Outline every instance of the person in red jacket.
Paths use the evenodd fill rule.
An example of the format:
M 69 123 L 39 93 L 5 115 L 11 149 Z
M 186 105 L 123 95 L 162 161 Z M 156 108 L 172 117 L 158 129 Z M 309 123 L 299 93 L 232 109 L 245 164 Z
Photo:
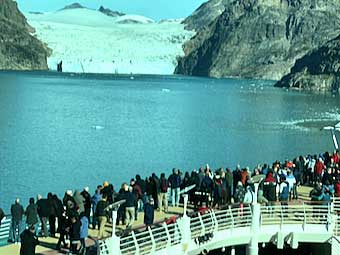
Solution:
M 316 182 L 320 182 L 322 178 L 323 172 L 325 168 L 325 166 L 322 159 L 320 157 L 318 161 L 315 165 L 314 167 L 314 171 L 315 177 Z
M 334 184 L 335 194 L 333 194 L 337 197 L 340 197 L 340 179 L 337 179 L 336 183 Z

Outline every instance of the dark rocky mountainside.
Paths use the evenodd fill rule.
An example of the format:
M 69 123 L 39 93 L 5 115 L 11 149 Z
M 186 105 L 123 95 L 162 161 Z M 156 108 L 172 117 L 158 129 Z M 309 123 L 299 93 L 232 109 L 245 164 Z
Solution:
M 11 0 L 0 0 L 0 70 L 48 70 L 47 61 L 47 57 L 50 53 L 50 50 L 36 38 L 30 34 L 34 29 L 29 26 L 23 14 L 18 10 L 17 3 Z
M 125 15 L 126 14 L 116 11 L 112 11 L 112 10 L 108 8 L 104 8 L 103 6 L 99 6 L 101 7 L 97 10 L 100 12 L 101 12 L 106 15 L 109 16 L 113 17 L 117 17 Z
M 200 29 L 194 37 L 184 45 L 185 56 L 178 60 L 178 65 L 175 72 L 179 74 L 218 77 L 236 76 L 241 77 L 273 79 L 278 80 L 290 71 L 296 60 L 302 57 L 311 50 L 319 47 L 340 34 L 340 0 L 231 0 L 224 2 L 226 10 L 209 25 Z
M 78 3 L 73 3 L 69 5 L 68 5 L 61 9 L 61 10 L 76 9 L 80 9 L 85 8 L 85 7 Z
M 294 88 L 317 91 L 325 91 L 340 92 L 340 36 L 339 36 L 332 40 L 331 40 L 319 48 L 314 50 L 303 57 L 297 60 L 294 66 L 289 74 L 283 77 L 280 81 L 275 84 L 275 86 L 280 87 Z
M 189 30 L 193 30 L 197 31 L 208 25 L 215 20 L 218 16 L 222 14 L 225 9 L 225 5 L 233 0 L 211 0 L 202 4 L 193 14 L 186 18 L 183 22 L 184 25 L 185 23 L 185 28 Z

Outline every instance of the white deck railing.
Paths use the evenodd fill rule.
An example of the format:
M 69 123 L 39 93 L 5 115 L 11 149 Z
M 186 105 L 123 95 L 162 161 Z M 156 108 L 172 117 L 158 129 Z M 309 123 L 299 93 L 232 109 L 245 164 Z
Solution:
M 248 244 L 252 234 L 253 214 L 251 206 L 245 206 L 242 208 L 230 208 L 222 210 L 209 210 L 202 214 L 200 213 L 194 215 L 189 218 L 189 226 L 183 225 L 180 218 L 176 223 L 168 225 L 164 224 L 138 233 L 133 231 L 127 236 L 120 238 L 116 236 L 100 242 L 100 246 L 106 245 L 107 249 L 102 249 L 101 254 L 141 255 L 148 254 L 171 254 L 168 251 L 177 247 L 178 251 L 182 250 L 189 254 L 196 254 L 195 252 L 202 248 L 201 242 L 203 242 L 211 247 L 216 247 L 221 243 L 221 247 L 228 246 L 228 241 L 223 242 L 223 235 L 244 235 L 244 245 Z M 291 236 L 295 231 L 298 233 L 306 233 L 306 238 L 302 241 L 308 241 L 309 236 L 312 243 L 319 234 L 321 243 L 326 238 L 339 235 L 340 227 L 340 200 L 336 199 L 332 203 L 316 205 L 306 203 L 284 207 L 280 205 L 269 207 L 263 205 L 260 209 L 259 227 L 261 233 L 258 238 L 258 242 L 266 242 L 267 235 L 276 235 L 280 232 L 290 233 Z M 106 243 L 111 243 L 112 239 L 119 239 L 119 252 L 116 248 L 114 253 L 111 246 Z M 287 242 L 293 237 L 283 236 L 283 242 Z

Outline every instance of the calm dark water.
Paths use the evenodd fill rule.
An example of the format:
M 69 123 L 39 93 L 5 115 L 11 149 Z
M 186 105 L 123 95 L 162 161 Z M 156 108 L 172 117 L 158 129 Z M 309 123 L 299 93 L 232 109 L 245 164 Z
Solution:
M 150 76 L 122 77 L 88 75 L 76 76 L 68 74 L 60 75 L 53 73 L 0 73 L 0 204 L 8 213 L 11 202 L 17 197 L 21 197 L 25 206 L 29 197 L 42 193 L 45 197 L 48 191 L 56 192 L 61 195 L 67 189 L 81 189 L 85 186 L 90 186 L 92 193 L 96 185 L 108 180 L 117 186 L 139 173 L 143 176 L 164 171 L 168 174 L 174 166 L 184 171 L 199 167 L 207 163 L 214 167 L 234 167 L 238 162 L 243 166 L 253 167 L 258 163 L 294 157 L 300 154 L 315 153 L 333 149 L 329 133 L 320 131 L 319 127 L 326 123 L 340 121 L 339 109 L 340 103 L 339 97 L 292 92 L 272 88 L 272 81 L 225 79 L 219 80 L 198 78 Z

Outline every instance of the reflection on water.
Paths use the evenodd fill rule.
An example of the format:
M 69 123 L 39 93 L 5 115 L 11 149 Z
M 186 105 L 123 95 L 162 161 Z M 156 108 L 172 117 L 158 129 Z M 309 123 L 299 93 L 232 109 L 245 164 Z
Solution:
M 174 166 L 186 171 L 208 163 L 213 167 L 235 167 L 237 163 L 252 167 L 259 163 L 294 157 L 300 154 L 314 153 L 332 149 L 332 142 L 328 133 L 319 130 L 320 122 L 340 121 L 338 97 L 290 92 L 272 87 L 273 82 L 256 80 L 187 78 L 180 76 L 135 76 L 133 80 L 126 76 L 119 77 L 104 75 L 75 75 L 48 73 L 0 73 L 0 192 L 1 196 L 0 205 L 8 212 L 10 203 L 18 196 L 24 199 L 24 205 L 29 197 L 41 193 L 45 196 L 49 190 L 63 194 L 65 189 L 81 189 L 86 186 L 94 187 L 105 180 L 109 180 L 117 187 L 138 173 L 143 176 L 164 171 L 168 174 Z M 308 122 L 301 125 L 304 120 Z

